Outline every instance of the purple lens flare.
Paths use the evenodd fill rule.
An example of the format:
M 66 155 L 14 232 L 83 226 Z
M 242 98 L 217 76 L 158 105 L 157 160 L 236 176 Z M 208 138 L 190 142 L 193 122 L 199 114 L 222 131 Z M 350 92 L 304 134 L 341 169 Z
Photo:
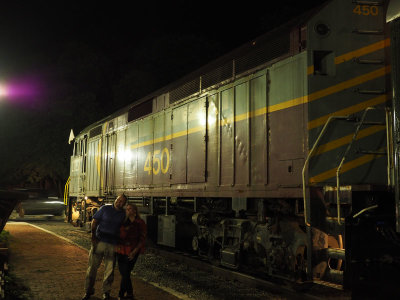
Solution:
M 41 82 L 36 78 L 26 78 L 22 79 L 15 79 L 1 83 L 0 84 L 0 99 L 5 100 L 11 103 L 33 103 L 37 102 L 42 94 L 42 90 L 43 90 Z

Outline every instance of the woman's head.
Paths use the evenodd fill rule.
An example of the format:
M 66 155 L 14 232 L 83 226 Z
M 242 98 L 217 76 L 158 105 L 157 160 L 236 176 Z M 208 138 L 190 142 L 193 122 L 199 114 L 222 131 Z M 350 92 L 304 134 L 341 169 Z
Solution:
M 136 205 L 131 203 L 128 203 L 126 206 L 126 214 L 129 218 L 129 216 L 134 216 L 140 218 L 140 214 Z

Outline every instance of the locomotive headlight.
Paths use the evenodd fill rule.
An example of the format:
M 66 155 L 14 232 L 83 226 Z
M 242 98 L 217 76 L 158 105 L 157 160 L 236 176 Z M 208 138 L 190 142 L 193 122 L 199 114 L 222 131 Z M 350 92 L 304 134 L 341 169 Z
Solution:
M 315 26 L 314 29 L 317 34 L 321 37 L 325 37 L 330 33 L 330 29 L 328 25 L 322 22 L 318 22 Z

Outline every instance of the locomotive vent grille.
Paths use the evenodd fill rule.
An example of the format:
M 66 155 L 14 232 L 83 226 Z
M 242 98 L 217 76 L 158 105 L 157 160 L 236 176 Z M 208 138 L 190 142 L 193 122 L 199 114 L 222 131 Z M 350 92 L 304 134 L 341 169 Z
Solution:
M 231 61 L 202 76 L 202 80 L 201 82 L 202 84 L 201 89 L 205 89 L 218 83 L 231 78 L 233 77 L 233 64 Z
M 241 57 L 236 60 L 235 73 L 239 74 L 256 67 L 290 52 L 290 33 L 286 32 L 266 41 L 262 41 L 259 45 L 255 45 L 254 49 L 245 55 Z
M 152 113 L 153 104 L 151 99 L 146 101 L 140 104 L 129 109 L 128 114 L 128 122 L 130 122 L 146 115 Z
M 98 126 L 98 127 L 91 129 L 89 133 L 89 138 L 90 138 L 100 135 L 102 132 L 102 126 Z
M 233 78 L 239 74 L 255 68 L 275 59 L 290 52 L 290 31 L 285 30 L 274 33 L 274 35 L 254 43 L 250 49 L 246 49 L 229 60 L 222 63 L 210 71 L 201 76 L 201 82 L 199 77 L 183 84 L 170 92 L 170 103 L 173 103 L 179 100 L 187 97 L 226 80 Z
M 175 89 L 170 92 L 170 103 L 172 103 L 196 93 L 199 92 L 200 88 L 200 78 L 197 78 L 193 80 L 186 83 Z

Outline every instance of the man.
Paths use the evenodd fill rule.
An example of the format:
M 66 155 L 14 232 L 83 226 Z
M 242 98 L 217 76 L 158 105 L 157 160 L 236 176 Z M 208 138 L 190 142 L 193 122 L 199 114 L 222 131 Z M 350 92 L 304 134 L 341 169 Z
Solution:
M 101 207 L 95 214 L 93 218 L 91 230 L 92 236 L 92 245 L 89 254 L 89 260 L 85 283 L 85 294 L 82 300 L 88 300 L 94 293 L 94 287 L 97 271 L 103 259 L 105 268 L 104 270 L 103 289 L 103 299 L 110 299 L 110 293 L 114 275 L 115 258 L 114 247 L 118 240 L 120 227 L 125 218 L 125 214 L 124 207 L 127 201 L 126 196 L 122 194 L 117 197 L 113 205 L 106 205 Z

